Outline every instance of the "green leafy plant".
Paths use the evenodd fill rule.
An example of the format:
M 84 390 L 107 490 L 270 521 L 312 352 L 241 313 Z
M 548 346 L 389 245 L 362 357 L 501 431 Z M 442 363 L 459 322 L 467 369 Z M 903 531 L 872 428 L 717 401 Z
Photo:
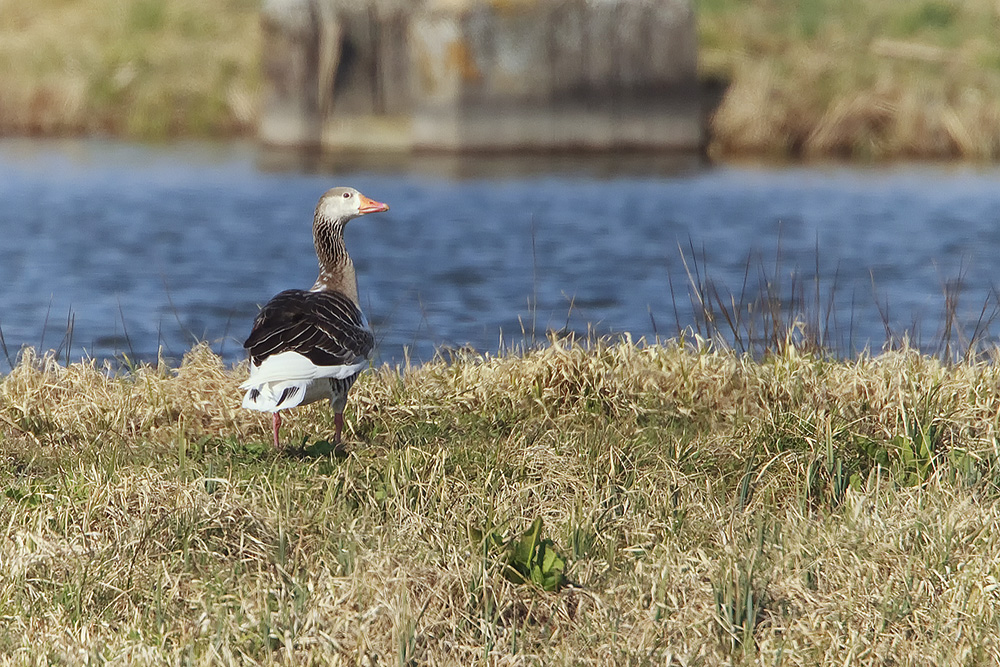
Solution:
M 533 584 L 546 591 L 558 591 L 567 581 L 564 572 L 566 564 L 565 558 L 558 551 L 553 540 L 541 537 L 543 525 L 542 518 L 536 517 L 529 528 L 522 534 L 506 540 L 497 532 L 491 530 L 487 532 L 471 527 L 469 529 L 469 537 L 474 546 L 482 549 L 487 553 L 498 554 L 503 577 L 515 584 Z
M 934 472 L 939 461 L 942 447 L 942 428 L 938 418 L 914 418 L 907 426 L 905 433 L 894 436 L 889 443 L 897 454 L 893 467 L 896 478 L 901 485 L 910 487 L 922 485 L 928 481 Z
M 752 654 L 756 648 L 754 633 L 763 616 L 765 610 L 772 601 L 767 591 L 769 583 L 763 575 L 765 567 L 765 542 L 776 539 L 776 527 L 760 522 L 758 526 L 755 540 L 746 544 L 745 549 L 722 560 L 712 581 L 712 587 L 715 604 L 718 631 L 722 648 L 730 654 L 741 651 L 745 654 Z

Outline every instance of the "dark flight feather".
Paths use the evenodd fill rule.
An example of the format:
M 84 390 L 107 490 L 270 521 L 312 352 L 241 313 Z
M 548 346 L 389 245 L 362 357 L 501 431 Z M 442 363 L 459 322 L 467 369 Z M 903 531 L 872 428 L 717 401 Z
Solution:
M 254 365 L 258 366 L 269 356 L 287 351 L 296 351 L 318 366 L 333 366 L 355 364 L 361 358 L 367 358 L 374 346 L 374 336 L 364 325 L 362 313 L 346 295 L 336 291 L 311 292 L 300 290 L 286 290 L 273 297 L 261 310 L 254 322 L 253 329 L 244 344 Z

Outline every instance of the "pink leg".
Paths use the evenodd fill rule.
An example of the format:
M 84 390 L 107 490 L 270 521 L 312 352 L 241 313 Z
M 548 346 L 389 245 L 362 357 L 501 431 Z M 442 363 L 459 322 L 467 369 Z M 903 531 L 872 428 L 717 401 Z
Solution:
M 281 417 L 279 412 L 273 412 L 273 426 L 274 446 L 276 449 L 280 449 L 279 438 L 278 436 L 281 423 Z
M 335 435 L 334 442 L 338 445 L 341 441 L 341 434 L 343 427 L 343 413 L 335 413 Z

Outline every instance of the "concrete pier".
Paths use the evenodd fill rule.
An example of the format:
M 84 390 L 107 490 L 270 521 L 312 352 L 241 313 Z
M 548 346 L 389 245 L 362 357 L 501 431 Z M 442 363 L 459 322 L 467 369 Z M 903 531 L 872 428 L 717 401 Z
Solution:
M 698 149 L 702 130 L 696 75 L 696 36 L 691 0 L 267 0 L 262 13 L 266 94 L 258 135 L 264 144 L 281 147 L 311 147 L 334 153 L 442 151 L 495 153 Z

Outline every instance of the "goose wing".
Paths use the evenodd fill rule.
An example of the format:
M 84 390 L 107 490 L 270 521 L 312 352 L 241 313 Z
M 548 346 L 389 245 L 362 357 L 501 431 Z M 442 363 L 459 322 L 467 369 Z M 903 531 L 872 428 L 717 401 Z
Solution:
M 288 290 L 278 294 L 263 307 L 256 318 L 251 332 L 244 344 L 249 353 L 252 364 L 251 380 L 256 382 L 305 377 L 347 377 L 365 365 L 374 345 L 374 338 L 360 309 L 345 295 L 337 291 L 310 292 L 299 290 Z M 266 378 L 261 376 L 265 366 L 273 367 Z M 281 375 L 283 367 L 287 373 L 284 378 L 270 375 Z

